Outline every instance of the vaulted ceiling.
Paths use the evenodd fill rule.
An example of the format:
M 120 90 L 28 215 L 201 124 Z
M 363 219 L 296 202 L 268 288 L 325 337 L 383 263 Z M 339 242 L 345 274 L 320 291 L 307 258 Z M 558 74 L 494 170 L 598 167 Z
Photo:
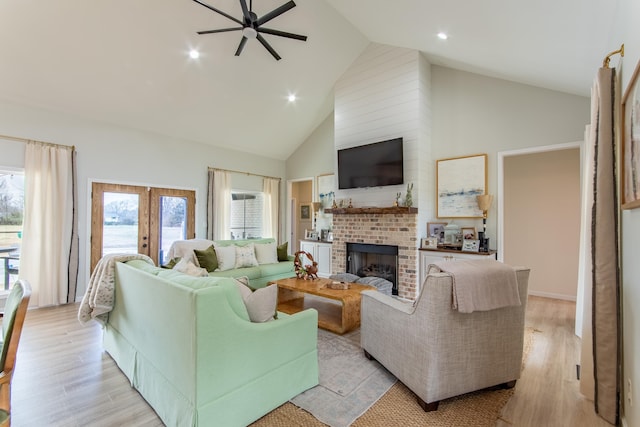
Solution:
M 269 35 L 263 35 L 282 58 L 279 62 L 256 40 L 249 40 L 240 56 L 234 56 L 242 35 L 239 31 L 198 36 L 197 31 L 238 26 L 234 22 L 190 0 L 3 0 L 0 4 L 0 100 L 62 112 L 133 129 L 139 129 L 188 140 L 250 152 L 285 160 L 333 110 L 333 85 L 370 42 L 410 48 L 423 52 L 431 63 L 588 97 L 592 80 L 606 53 L 618 47 L 609 45 L 617 4 L 608 0 L 540 0 L 533 2 L 506 0 L 391 0 L 296 0 L 297 6 L 269 22 L 268 28 L 309 36 L 306 42 Z M 208 4 L 238 18 L 243 16 L 239 0 L 204 0 Z M 248 0 L 258 17 L 282 5 L 286 0 Z M 201 52 L 197 60 L 188 55 L 192 48 Z M 435 35 L 442 30 L 450 37 L 443 41 Z M 291 93 L 298 97 L 294 103 L 286 99 Z

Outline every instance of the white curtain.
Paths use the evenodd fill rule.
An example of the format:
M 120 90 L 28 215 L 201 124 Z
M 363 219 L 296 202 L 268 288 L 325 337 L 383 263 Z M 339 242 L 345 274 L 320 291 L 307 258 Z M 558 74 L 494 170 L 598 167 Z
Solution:
M 265 177 L 263 180 L 264 208 L 262 219 L 262 223 L 263 237 L 271 237 L 275 238 L 277 243 L 279 236 L 279 190 L 280 180 L 278 179 Z
M 230 221 L 231 187 L 231 178 L 229 172 L 210 168 L 209 173 L 208 198 L 208 218 L 207 222 L 208 226 L 207 235 L 208 239 L 213 240 L 230 239 Z
M 77 234 L 74 226 L 77 222 L 75 215 L 75 196 L 74 148 L 40 143 L 31 141 L 26 144 L 25 155 L 25 199 L 23 233 L 20 261 L 20 278 L 28 280 L 32 286 L 31 305 L 41 307 L 62 304 L 74 301 L 77 276 Z

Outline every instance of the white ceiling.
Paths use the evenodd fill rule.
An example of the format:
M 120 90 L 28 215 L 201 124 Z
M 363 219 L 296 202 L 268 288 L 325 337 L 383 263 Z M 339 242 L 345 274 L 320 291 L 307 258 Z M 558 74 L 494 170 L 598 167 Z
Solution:
M 277 62 L 256 40 L 250 40 L 239 57 L 233 56 L 241 37 L 239 31 L 197 36 L 196 31 L 237 26 L 237 24 L 190 0 L 1 0 L 0 5 L 0 100 L 60 111 L 121 126 L 254 153 L 285 160 L 333 110 L 333 84 L 371 41 L 423 51 L 432 63 L 589 97 L 591 82 L 606 53 L 619 46 L 609 46 L 617 3 L 609 0 L 446 0 L 296 0 L 297 6 L 264 26 L 309 36 L 306 42 L 264 35 L 283 59 Z M 238 0 L 204 0 L 209 4 L 240 19 L 242 11 Z M 253 0 L 254 11 L 260 16 L 283 4 L 287 0 Z M 187 57 L 191 47 L 201 51 L 198 61 Z M 293 105 L 286 100 L 288 93 L 295 93 L 299 98 Z M 435 36 L 445 30 L 451 37 L 445 42 Z

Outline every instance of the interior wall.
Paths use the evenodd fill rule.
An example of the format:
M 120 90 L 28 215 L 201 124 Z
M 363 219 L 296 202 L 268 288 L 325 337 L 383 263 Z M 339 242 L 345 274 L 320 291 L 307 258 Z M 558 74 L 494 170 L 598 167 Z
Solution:
M 77 117 L 0 101 L 0 134 L 66 145 L 75 145 L 77 151 L 79 244 L 80 258 L 77 296 L 82 298 L 89 276 L 89 262 L 90 182 L 97 181 L 196 190 L 196 237 L 206 238 L 207 167 L 216 167 L 278 177 L 285 178 L 285 162 L 251 154 L 164 136 L 148 132 L 128 129 Z M 24 167 L 24 143 L 0 140 L 0 162 L 3 166 Z M 281 197 L 281 211 L 284 211 L 285 197 Z M 286 190 L 281 187 L 283 194 Z
M 640 360 L 640 316 L 637 311 L 640 304 L 640 264 L 637 257 L 640 252 L 640 208 L 632 210 L 623 210 L 621 216 L 622 274 L 622 284 L 621 297 L 622 301 L 623 341 L 622 417 L 623 426 L 630 427 L 640 425 Z M 615 29 L 616 33 L 612 35 L 610 42 L 611 50 L 618 48 L 621 43 L 625 43 L 625 55 L 619 64 L 613 63 L 621 74 L 623 83 L 621 93 L 625 91 L 628 86 L 636 65 L 640 62 L 640 27 L 637 23 L 637 19 L 640 14 L 640 3 L 636 0 L 620 0 L 618 7 L 618 12 Z
M 421 83 L 428 79 L 429 67 L 421 67 L 425 59 L 418 51 L 372 43 L 354 62 L 335 84 L 335 149 L 349 148 L 399 137 L 403 137 L 404 185 L 398 185 L 360 189 L 336 190 L 336 199 L 352 200 L 353 206 L 357 207 L 370 206 L 392 206 L 398 192 L 406 196 L 406 184 L 414 183 L 413 199 L 415 207 L 420 204 L 419 159 L 419 144 L 428 142 L 419 141 L 421 134 L 421 119 L 420 115 L 423 111 L 421 97 L 429 95 L 421 88 Z
M 433 160 L 488 153 L 488 193 L 497 195 L 497 152 L 579 141 L 583 140 L 584 126 L 590 122 L 590 101 L 588 97 L 577 96 L 434 65 L 431 70 L 432 116 L 432 152 Z M 487 225 L 487 235 L 490 239 L 491 248 L 501 250 L 496 247 L 498 199 L 494 199 L 494 203 L 488 212 Z M 482 219 L 472 220 L 456 219 L 454 223 L 481 228 Z M 435 186 L 435 174 L 432 179 Z
M 580 148 L 571 149 L 509 156 L 504 158 L 504 191 L 503 195 L 504 209 L 504 246 L 503 250 L 504 262 L 511 265 L 523 265 L 531 268 L 531 276 L 529 282 L 529 294 L 576 301 L 577 291 L 579 243 L 580 239 Z

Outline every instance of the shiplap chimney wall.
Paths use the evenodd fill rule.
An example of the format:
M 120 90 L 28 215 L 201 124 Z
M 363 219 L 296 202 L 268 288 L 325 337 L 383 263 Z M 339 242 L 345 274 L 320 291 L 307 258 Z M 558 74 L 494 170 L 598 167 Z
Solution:
M 403 267 L 408 273 L 417 272 L 417 249 L 421 237 L 426 236 L 426 223 L 434 214 L 435 185 L 433 161 L 431 155 L 431 97 L 430 93 L 431 67 L 425 57 L 418 51 L 372 43 L 336 83 L 334 113 L 336 150 L 367 144 L 398 137 L 403 137 L 404 177 L 405 184 L 401 185 L 361 189 L 336 190 L 336 199 L 351 200 L 354 207 L 392 207 L 398 192 L 402 193 L 401 203 L 406 195 L 407 183 L 413 183 L 413 206 L 418 208 L 418 220 L 404 221 L 401 227 L 410 229 L 404 241 L 394 243 L 411 253 L 402 256 L 411 264 Z M 401 297 L 415 298 L 417 275 L 406 274 L 399 285 L 403 291 Z M 333 258 L 342 257 L 340 244 L 333 243 Z M 374 239 L 379 242 L 379 236 Z
M 419 51 L 372 43 L 338 81 L 335 88 L 335 150 L 367 144 L 402 136 L 404 143 L 404 185 L 380 187 L 364 189 L 336 190 L 336 199 L 352 200 L 354 207 L 391 207 L 398 192 L 402 192 L 402 200 L 406 194 L 407 183 L 413 183 L 413 206 L 419 208 L 419 223 L 424 223 L 426 232 L 426 222 L 434 213 L 434 168 L 431 156 L 431 140 L 430 65 Z

